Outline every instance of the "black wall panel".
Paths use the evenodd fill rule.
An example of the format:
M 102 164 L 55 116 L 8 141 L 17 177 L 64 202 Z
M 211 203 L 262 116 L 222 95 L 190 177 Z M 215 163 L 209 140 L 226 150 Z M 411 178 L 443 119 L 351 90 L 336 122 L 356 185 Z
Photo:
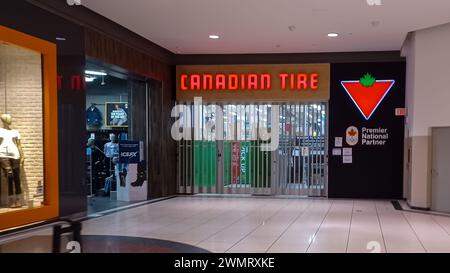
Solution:
M 405 62 L 390 62 L 388 63 L 355 63 L 331 64 L 331 96 L 329 106 L 329 197 L 348 198 L 402 198 L 403 192 L 403 154 L 404 132 L 404 117 L 395 115 L 395 109 L 404 107 L 405 101 Z M 369 120 L 362 115 L 355 104 L 342 86 L 341 81 L 358 80 L 366 73 L 370 73 L 378 80 L 396 80 L 394 84 Z M 362 130 L 364 128 L 381 128 L 386 129 L 389 137 L 384 145 L 362 145 Z M 343 148 L 352 148 L 352 157 L 353 163 L 344 165 L 342 156 L 333 156 L 332 152 L 335 147 L 335 137 L 343 137 Z M 346 143 L 346 130 L 351 126 L 355 126 L 359 131 L 359 141 L 354 147 Z

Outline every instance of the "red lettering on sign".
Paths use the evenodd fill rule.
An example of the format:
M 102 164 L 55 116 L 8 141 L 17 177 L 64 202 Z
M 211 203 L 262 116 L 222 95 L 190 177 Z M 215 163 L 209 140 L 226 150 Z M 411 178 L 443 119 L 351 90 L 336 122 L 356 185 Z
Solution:
M 190 88 L 192 90 L 200 90 L 201 88 L 201 84 L 200 75 L 191 75 L 190 84 L 191 85 Z
M 307 75 L 303 73 L 301 73 L 297 75 L 297 89 L 299 90 L 303 89 L 307 89 L 308 84 L 307 83 Z
M 271 75 L 269 74 L 262 74 L 261 77 L 261 89 L 264 90 L 270 90 L 271 88 Z
M 230 74 L 229 77 L 228 82 L 229 80 L 228 84 L 229 86 L 229 90 L 237 90 L 238 88 L 238 82 L 239 80 L 238 75 L 234 74 Z
M 216 77 L 216 90 L 226 90 L 226 78 L 224 74 L 217 74 Z
M 239 90 L 272 90 L 272 75 L 268 73 L 230 74 L 223 74 L 225 73 L 215 74 L 206 73 L 204 74 L 184 74 L 180 75 L 179 87 L 181 91 L 188 91 L 227 90 L 232 91 Z M 280 86 L 281 90 L 317 90 L 319 87 L 319 77 L 318 73 L 279 73 Z M 72 79 L 72 85 L 75 89 L 80 87 L 79 79 Z
M 62 87 L 62 78 L 64 78 L 60 75 L 58 75 L 57 78 L 57 88 L 59 91 Z
M 210 74 L 204 74 L 203 77 L 203 85 L 204 89 L 211 90 L 213 90 L 213 76 Z
M 279 77 L 280 75 L 281 83 L 281 88 L 282 90 L 286 90 L 286 85 L 287 85 L 286 81 L 288 77 L 288 74 L 280 74 Z
M 257 90 L 258 88 L 258 76 L 255 74 L 251 74 L 249 75 L 248 76 L 248 90 Z
M 79 75 L 75 75 L 71 77 L 71 89 L 76 90 L 80 90 L 81 88 L 81 76 Z
M 180 85 L 181 90 L 185 91 L 189 89 L 188 88 L 186 82 L 186 81 L 188 77 L 187 75 L 181 75 L 181 79 L 180 77 L 181 83 L 181 87 Z
M 295 77 L 294 79 L 295 75 L 293 74 L 291 74 L 290 77 L 290 89 L 293 90 L 294 88 L 294 81 Z
M 241 89 L 244 90 L 246 89 L 246 75 L 242 74 L 241 77 Z
M 311 73 L 310 88 L 313 90 L 318 90 L 319 86 L 318 85 L 319 81 L 318 77 L 319 77 L 317 73 L 313 73 L 312 75 Z

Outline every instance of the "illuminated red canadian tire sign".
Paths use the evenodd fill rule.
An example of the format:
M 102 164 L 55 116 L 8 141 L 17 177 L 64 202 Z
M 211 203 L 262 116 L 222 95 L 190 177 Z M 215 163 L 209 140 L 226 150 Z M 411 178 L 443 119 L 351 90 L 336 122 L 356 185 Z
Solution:
M 359 80 L 343 81 L 341 83 L 344 89 L 366 120 L 369 120 L 383 100 L 395 84 L 395 80 L 376 80 L 369 74 L 367 74 Z

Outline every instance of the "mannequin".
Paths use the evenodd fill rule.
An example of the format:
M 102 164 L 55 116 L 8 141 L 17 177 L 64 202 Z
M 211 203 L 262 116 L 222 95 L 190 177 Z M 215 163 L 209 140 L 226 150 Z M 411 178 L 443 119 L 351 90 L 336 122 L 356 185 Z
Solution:
M 104 154 L 104 152 L 99 148 L 95 145 L 95 139 L 91 138 L 89 138 L 87 143 L 86 145 L 87 149 L 91 149 L 90 150 L 88 153 L 89 156 L 91 152 L 92 153 L 99 151 L 97 152 L 100 152 L 103 156 Z
M 107 142 L 104 146 L 104 152 L 105 156 L 111 159 L 119 154 L 119 147 L 116 135 L 114 134 L 110 134 L 110 142 Z
M 22 206 L 19 196 L 22 192 L 20 172 L 21 168 L 24 164 L 24 156 L 20 140 L 21 139 L 20 134 L 17 130 L 11 129 L 12 119 L 11 115 L 7 114 L 1 115 L 1 120 L 3 124 L 3 128 L 0 128 L 0 169 L 6 174 L 9 190 L 9 206 L 12 208 L 18 208 Z
M 118 160 L 113 159 L 118 158 L 119 154 L 119 146 L 117 136 L 114 134 L 110 134 L 110 142 L 107 142 L 104 146 L 104 152 L 106 157 L 105 164 L 110 167 L 107 173 L 108 173 L 109 177 L 106 178 L 105 183 L 105 194 L 108 190 L 107 185 L 111 186 L 111 181 L 109 181 L 115 177 L 114 171 L 115 165 L 116 164 Z

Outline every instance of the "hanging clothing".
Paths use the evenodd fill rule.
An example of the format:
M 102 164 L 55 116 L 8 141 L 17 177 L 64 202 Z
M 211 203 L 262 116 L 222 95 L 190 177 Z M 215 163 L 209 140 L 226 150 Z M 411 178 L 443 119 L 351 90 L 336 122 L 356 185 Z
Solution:
M 88 126 L 97 127 L 101 127 L 102 123 L 103 123 L 102 114 L 100 110 L 95 106 L 90 106 L 86 111 L 86 116 L 87 124 Z

